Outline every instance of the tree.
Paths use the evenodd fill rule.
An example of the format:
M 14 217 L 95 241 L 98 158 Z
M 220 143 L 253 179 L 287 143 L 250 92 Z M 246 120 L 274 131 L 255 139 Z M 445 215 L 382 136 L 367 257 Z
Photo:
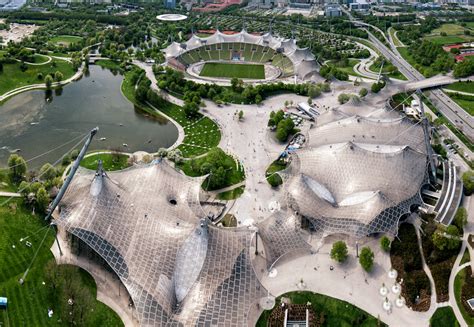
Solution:
M 456 249 L 460 243 L 459 235 L 459 231 L 457 227 L 453 225 L 449 226 L 446 228 L 440 225 L 434 233 L 433 232 L 432 238 L 433 244 L 440 250 L 446 250 L 444 249 L 452 250 Z
M 474 61 L 470 60 L 464 60 L 454 66 L 454 70 L 453 74 L 455 78 L 458 78 L 467 77 L 474 74 Z
M 390 240 L 387 236 L 384 235 L 380 240 L 380 244 L 382 249 L 386 252 L 389 252 L 390 250 L 391 241 Z
M 192 117 L 196 116 L 199 111 L 199 106 L 197 103 L 193 102 L 188 102 L 186 101 L 183 107 L 184 113 L 185 113 L 187 117 Z
M 38 211 L 39 212 L 45 214 L 48 207 L 49 203 L 49 195 L 48 193 L 44 187 L 40 187 L 38 191 L 36 193 L 36 207 Z
M 338 241 L 333 244 L 330 254 L 331 259 L 332 259 L 340 263 L 344 262 L 347 259 L 348 255 L 348 251 L 346 243 L 343 241 Z
M 167 156 L 168 152 L 169 151 L 165 148 L 159 148 L 157 154 L 159 157 L 163 158 Z
M 255 97 L 255 102 L 256 104 L 260 104 L 262 101 L 262 96 L 259 94 L 258 93 Z
M 359 95 L 362 99 L 364 97 L 368 94 L 368 90 L 366 88 L 362 88 L 361 90 L 360 88 Z
M 39 80 L 43 80 L 44 77 L 42 73 L 41 72 L 37 74 L 37 79 Z
M 464 172 L 462 176 L 462 180 L 464 187 L 465 194 L 469 196 L 470 195 L 474 192 L 474 172 L 473 170 L 469 170 L 469 171 Z
M 349 101 L 350 97 L 348 94 L 342 93 L 338 96 L 338 102 L 341 104 L 343 104 Z
M 53 78 L 49 73 L 47 76 L 46 74 L 45 80 L 44 78 L 46 88 L 49 89 L 51 88 L 53 82 Z
M 244 113 L 241 109 L 238 114 L 239 121 L 240 120 L 242 120 L 244 116 Z
M 460 229 L 462 229 L 467 223 L 468 216 L 467 211 L 464 207 L 459 207 L 455 215 L 454 220 L 454 224 Z
M 321 94 L 321 89 L 320 87 L 315 85 L 311 85 L 308 90 L 308 96 L 312 99 L 319 97 Z
M 47 163 L 43 165 L 40 170 L 40 175 L 42 180 L 49 180 L 47 181 L 54 179 L 57 175 L 57 170 L 51 164 Z
M 359 261 L 362 267 L 365 271 L 369 272 L 372 270 L 374 262 L 374 254 L 372 250 L 368 247 L 363 247 L 361 250 L 360 256 L 359 257 Z
M 307 101 L 308 105 L 310 105 L 311 106 L 313 102 L 312 101 L 311 97 L 309 97 Z
M 8 163 L 9 171 L 9 175 L 12 182 L 17 183 L 21 182 L 23 180 L 27 170 L 27 166 L 25 160 L 20 156 L 16 154 L 12 154 L 9 158 Z
M 377 83 L 373 83 L 371 87 L 371 91 L 374 93 L 376 93 L 381 92 L 379 91 L 385 87 L 385 83 L 383 82 L 379 82 Z
M 54 74 L 54 80 L 57 82 L 61 82 L 63 79 L 63 75 L 60 71 L 56 71 Z

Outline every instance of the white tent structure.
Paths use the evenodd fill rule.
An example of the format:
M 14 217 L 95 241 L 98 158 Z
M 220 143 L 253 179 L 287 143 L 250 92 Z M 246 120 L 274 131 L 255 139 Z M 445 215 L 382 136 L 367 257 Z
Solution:
M 224 34 L 218 30 L 209 37 L 203 38 L 199 37 L 193 34 L 189 40 L 182 44 L 174 42 L 164 49 L 165 56 L 168 60 L 172 58 L 176 58 L 187 52 L 204 46 L 208 46 L 216 44 L 229 43 L 241 43 L 258 45 L 271 48 L 279 53 L 281 53 L 289 59 L 293 65 L 295 74 L 302 80 L 308 79 L 319 70 L 319 65 L 314 56 L 309 48 L 299 48 L 296 44 L 296 39 L 284 39 L 273 35 L 269 33 L 264 34 L 260 36 L 250 34 L 245 30 L 235 34 Z

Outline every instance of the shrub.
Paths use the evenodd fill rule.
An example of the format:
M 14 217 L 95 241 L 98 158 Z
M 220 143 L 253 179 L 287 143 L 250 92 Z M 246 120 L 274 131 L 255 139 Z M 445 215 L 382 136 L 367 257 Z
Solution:
M 361 251 L 359 258 L 359 261 L 362 267 L 365 271 L 369 272 L 372 270 L 374 262 L 374 254 L 372 250 L 368 247 L 364 247 Z
M 343 104 L 349 101 L 350 97 L 348 94 L 342 93 L 338 96 L 338 102 L 341 104 Z
M 340 263 L 344 262 L 347 259 L 348 255 L 348 251 L 346 243 L 343 241 L 338 241 L 333 244 L 330 254 L 331 259 L 332 259 Z
M 389 252 L 390 250 L 391 241 L 390 240 L 387 236 L 383 236 L 380 240 L 380 243 L 381 247 L 385 252 Z

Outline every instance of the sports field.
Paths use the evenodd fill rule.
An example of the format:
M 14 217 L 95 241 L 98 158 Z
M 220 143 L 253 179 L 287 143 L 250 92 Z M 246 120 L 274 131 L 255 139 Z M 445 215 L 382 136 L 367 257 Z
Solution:
M 200 76 L 213 77 L 232 78 L 261 79 L 265 79 L 265 74 L 264 65 L 258 64 L 244 64 L 222 63 L 205 63 L 201 71 Z

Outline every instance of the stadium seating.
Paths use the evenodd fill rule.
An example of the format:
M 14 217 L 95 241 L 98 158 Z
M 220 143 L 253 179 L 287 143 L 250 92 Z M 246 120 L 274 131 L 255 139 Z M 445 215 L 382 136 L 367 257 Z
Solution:
M 282 54 L 278 54 L 271 48 L 259 45 L 240 43 L 223 43 L 218 45 L 214 44 L 209 46 L 204 46 L 185 52 L 176 59 L 184 65 L 187 66 L 200 61 L 219 60 L 232 60 L 232 54 L 238 54 L 234 57 L 239 57 L 244 61 L 260 63 L 265 63 L 271 61 L 273 64 L 281 69 L 284 75 L 289 75 L 293 73 L 293 66 L 291 60 Z

